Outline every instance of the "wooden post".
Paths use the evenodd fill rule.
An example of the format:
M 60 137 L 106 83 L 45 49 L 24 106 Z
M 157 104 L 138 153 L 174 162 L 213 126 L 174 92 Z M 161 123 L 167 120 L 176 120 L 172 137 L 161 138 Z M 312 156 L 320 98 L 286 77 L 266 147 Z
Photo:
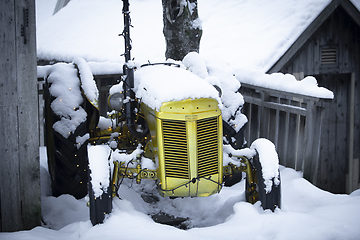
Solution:
M 286 112 L 285 121 L 285 133 L 283 150 L 282 155 L 283 156 L 281 162 L 282 160 L 282 164 L 285 164 L 283 165 L 288 166 L 289 162 L 289 157 L 288 144 L 289 138 L 290 118 L 290 113 L 288 112 Z M 287 105 L 290 105 L 290 100 L 287 100 Z
M 306 105 L 307 109 L 306 120 L 305 125 L 304 148 L 305 152 L 304 157 L 304 162 L 302 171 L 303 171 L 304 178 L 309 180 L 313 177 L 314 173 L 317 173 L 316 169 L 312 169 L 318 163 L 313 163 L 318 161 L 315 154 L 318 151 L 315 151 L 316 147 L 317 147 L 316 140 L 317 140 L 315 134 L 316 129 L 319 128 L 319 127 L 316 121 L 315 122 L 317 112 L 316 111 L 317 108 L 314 101 L 309 100 Z
M 351 193 L 354 190 L 358 188 L 358 177 L 356 173 L 358 170 L 358 168 L 355 168 L 356 162 L 354 158 L 354 132 L 355 112 L 354 114 L 355 106 L 355 73 L 354 71 L 351 75 L 350 96 L 349 123 L 349 147 L 348 151 L 349 157 L 348 164 L 349 164 L 347 189 L 347 193 Z M 353 177 L 356 176 L 355 178 Z
M 41 215 L 40 194 L 40 187 L 38 122 L 36 62 L 36 38 L 35 15 L 35 0 L 2 0 L 0 4 L 0 49 L 1 53 L 0 70 L 0 148 L 0 231 L 14 231 L 30 229 L 40 224 Z

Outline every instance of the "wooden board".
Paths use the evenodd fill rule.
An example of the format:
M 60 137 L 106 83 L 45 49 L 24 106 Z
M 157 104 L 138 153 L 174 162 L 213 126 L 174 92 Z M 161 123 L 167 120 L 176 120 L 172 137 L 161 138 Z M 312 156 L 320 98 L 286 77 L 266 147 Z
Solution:
M 39 148 L 38 113 L 38 103 L 36 69 L 35 0 L 5 0 L 0 2 L 0 49 L 2 56 L 0 68 L 1 73 L 0 90 L 0 118 L 1 130 L 0 151 L 2 155 L 0 159 L 0 172 L 1 176 L 0 187 L 0 231 L 14 231 L 30 229 L 40 224 L 41 215 L 40 192 Z

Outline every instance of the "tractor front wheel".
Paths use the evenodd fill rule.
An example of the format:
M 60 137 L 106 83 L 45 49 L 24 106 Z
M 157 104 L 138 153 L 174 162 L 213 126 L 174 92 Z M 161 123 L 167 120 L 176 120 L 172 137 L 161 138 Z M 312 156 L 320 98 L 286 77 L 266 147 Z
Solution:
M 277 179 L 273 178 L 270 181 L 271 187 L 271 191 L 267 190 L 265 183 L 265 179 L 263 177 L 263 173 L 261 164 L 259 160 L 259 156 L 258 154 L 250 161 L 252 172 L 251 180 L 248 175 L 246 176 L 245 187 L 245 195 L 246 201 L 253 204 L 258 201 L 260 201 L 261 205 L 264 210 L 269 209 L 272 211 L 274 211 L 276 207 L 281 208 L 281 191 L 280 172 L 278 175 Z

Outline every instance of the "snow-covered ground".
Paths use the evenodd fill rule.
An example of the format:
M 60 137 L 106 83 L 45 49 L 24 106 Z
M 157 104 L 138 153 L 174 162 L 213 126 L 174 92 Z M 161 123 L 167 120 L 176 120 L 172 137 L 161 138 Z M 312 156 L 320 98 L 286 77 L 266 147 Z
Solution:
M 151 181 L 144 181 L 139 185 L 128 180 L 121 187 L 119 193 L 122 200 L 115 198 L 113 204 L 113 212 L 109 215 L 104 224 L 92 226 L 89 219 L 89 214 L 85 198 L 78 200 L 69 195 L 63 195 L 57 198 L 50 196 L 50 181 L 47 169 L 45 148 L 41 148 L 42 210 L 44 225 L 31 230 L 12 233 L 0 233 L 0 240 L 73 240 L 82 239 L 86 240 L 97 239 L 166 239 L 196 240 L 223 239 L 281 239 L 285 240 L 294 239 L 315 239 L 319 240 L 326 239 L 360 239 L 359 223 L 360 219 L 360 189 L 349 195 L 337 195 L 320 190 L 301 177 L 301 173 L 288 168 L 281 167 L 282 197 L 282 209 L 278 209 L 274 212 L 262 210 L 259 204 L 252 205 L 245 202 L 244 189 L 244 180 L 231 187 L 224 187 L 220 193 L 209 197 L 201 198 L 180 198 L 176 199 L 162 198 L 156 194 L 155 184 Z M 186 218 L 189 230 L 184 230 L 154 222 L 148 214 L 153 214 L 160 211 Z M 141 196 L 145 193 L 153 193 L 160 199 L 157 203 L 146 203 Z

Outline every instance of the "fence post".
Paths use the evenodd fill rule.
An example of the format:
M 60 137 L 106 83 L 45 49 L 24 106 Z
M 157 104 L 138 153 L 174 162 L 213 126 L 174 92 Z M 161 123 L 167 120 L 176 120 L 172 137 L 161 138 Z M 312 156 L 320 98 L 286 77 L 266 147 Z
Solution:
M 315 105 L 313 101 L 308 101 L 307 104 L 307 109 L 305 125 L 305 133 L 304 142 L 305 150 L 303 167 L 302 169 L 304 178 L 310 180 L 312 171 L 312 161 L 317 159 L 314 159 L 314 153 L 313 148 L 316 147 L 314 141 L 314 132 L 315 128 L 314 123 L 315 118 L 314 117 L 316 113 Z

